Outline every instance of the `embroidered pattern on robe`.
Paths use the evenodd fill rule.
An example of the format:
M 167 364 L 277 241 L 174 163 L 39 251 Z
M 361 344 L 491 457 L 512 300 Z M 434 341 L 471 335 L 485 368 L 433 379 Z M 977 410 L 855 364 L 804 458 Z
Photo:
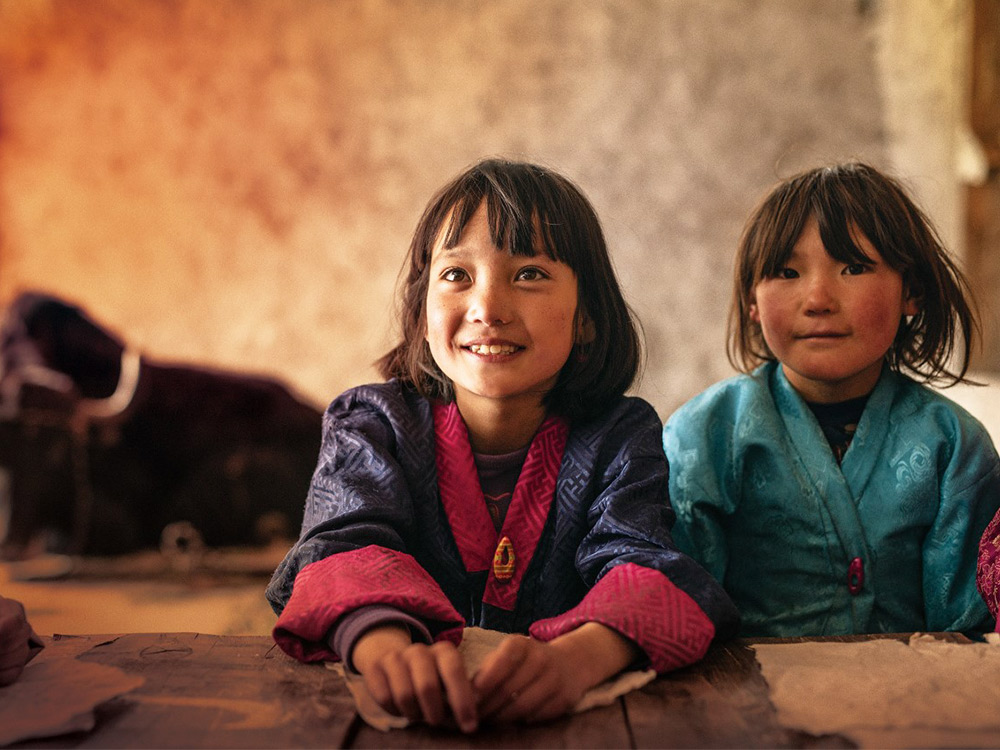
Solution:
M 503 610 L 513 609 L 521 582 L 537 547 L 554 497 L 556 481 L 569 430 L 565 420 L 551 416 L 542 424 L 533 440 L 517 483 L 500 534 L 495 532 L 479 482 L 466 427 L 454 402 L 447 405 L 435 405 L 433 411 L 435 424 L 436 460 L 441 498 L 466 569 L 470 572 L 488 571 L 484 601 Z M 507 539 L 514 552 L 513 574 L 502 580 L 498 578 L 493 565 L 500 539 Z
M 839 467 L 817 421 L 776 364 L 770 362 L 753 373 L 723 381 L 687 403 L 672 416 L 664 429 L 664 443 L 670 465 L 670 496 L 678 516 L 674 533 L 678 546 L 699 561 L 723 583 L 743 614 L 742 636 L 785 636 L 928 630 L 984 630 L 989 614 L 975 589 L 976 542 L 1000 504 L 1000 460 L 985 429 L 971 415 L 941 395 L 886 369 L 872 392 L 851 443 Z
M 327 409 L 320 459 L 307 500 L 301 537 L 272 576 L 267 595 L 280 618 L 274 636 L 284 650 L 317 658 L 337 658 L 324 641 L 342 611 L 327 604 L 333 577 L 364 589 L 367 548 L 371 546 L 409 582 L 405 592 L 372 587 L 350 593 L 350 608 L 386 603 L 426 619 L 434 637 L 446 637 L 458 623 L 523 633 L 540 621 L 550 620 L 548 632 L 557 632 L 560 620 L 584 602 L 591 618 L 635 631 L 631 636 L 656 664 L 673 665 L 678 653 L 693 659 L 705 636 L 727 638 L 735 631 L 739 615 L 721 588 L 697 563 L 677 551 L 668 532 L 673 519 L 667 496 L 667 469 L 660 442 L 661 425 L 653 409 L 640 399 L 624 398 L 602 421 L 569 429 L 556 476 L 554 497 L 544 518 L 534 555 L 530 555 L 509 610 L 484 600 L 492 553 L 471 555 L 480 571 L 469 572 L 439 490 L 432 405 L 396 381 L 349 390 Z M 615 572 L 603 589 L 610 592 L 622 566 L 647 569 L 656 575 L 627 576 L 621 580 L 645 581 L 642 587 L 623 586 L 618 597 L 603 596 L 595 585 Z M 660 590 L 663 618 L 642 617 L 649 586 Z M 493 541 L 498 537 L 484 508 L 480 507 L 482 525 Z M 686 625 L 666 623 L 668 616 L 678 616 Z
M 1000 513 L 998 511 L 983 534 L 980 543 L 977 567 L 977 587 L 983 598 L 992 616 L 996 621 L 995 631 L 1000 633 Z

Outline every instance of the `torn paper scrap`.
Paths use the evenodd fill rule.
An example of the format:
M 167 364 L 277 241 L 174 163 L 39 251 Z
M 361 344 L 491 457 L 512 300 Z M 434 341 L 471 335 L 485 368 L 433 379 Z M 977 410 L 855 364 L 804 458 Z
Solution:
M 370 695 L 361 676 L 345 671 L 341 662 L 328 662 L 327 666 L 343 676 L 355 702 L 358 713 L 371 727 L 383 731 L 406 727 L 410 722 L 405 718 L 391 714 L 378 705 Z M 575 714 L 600 706 L 610 704 L 617 698 L 648 683 L 656 677 L 655 669 L 625 672 L 589 690 L 573 708 Z M 486 655 L 496 648 L 508 634 L 474 627 L 465 628 L 459 650 L 462 655 L 466 670 L 470 677 L 476 672 Z
M 95 722 L 93 709 L 101 703 L 132 690 L 143 684 L 145 678 L 129 675 L 115 667 L 73 660 L 39 660 L 29 663 L 17 681 L 0 689 L 0 746 L 28 739 L 59 736 L 70 732 L 92 730 Z
M 958 746 L 995 745 L 1000 732 L 1000 648 L 993 643 L 953 643 L 918 633 L 905 642 L 887 638 L 860 642 L 819 642 L 752 645 L 782 725 L 815 735 L 842 734 L 863 746 L 903 746 L 907 745 Z

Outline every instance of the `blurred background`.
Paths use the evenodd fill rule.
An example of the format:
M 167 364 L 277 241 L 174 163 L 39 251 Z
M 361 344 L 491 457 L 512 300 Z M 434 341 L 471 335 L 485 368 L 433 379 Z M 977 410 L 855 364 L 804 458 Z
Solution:
M 272 0 L 0 0 L 0 305 L 31 289 L 73 302 L 135 350 L 157 360 L 279 379 L 301 401 L 320 411 L 341 390 L 377 378 L 371 363 L 392 344 L 396 279 L 413 228 L 430 194 L 464 167 L 484 156 L 499 155 L 542 162 L 575 180 L 592 200 L 604 225 L 623 286 L 645 329 L 648 363 L 637 392 L 653 403 L 662 418 L 710 383 L 733 374 L 723 351 L 733 253 L 745 216 L 774 182 L 815 164 L 864 159 L 904 180 L 972 279 L 983 310 L 985 344 L 974 363 L 987 388 L 951 391 L 997 434 L 1000 345 L 996 292 L 1000 287 L 1000 2 L 996 0 Z M 174 574 L 149 582 L 53 575 L 40 581 L 9 573 L 0 593 L 23 598 L 40 633 L 164 630 L 265 634 L 273 620 L 261 598 L 263 561 L 244 565 L 247 579 Z

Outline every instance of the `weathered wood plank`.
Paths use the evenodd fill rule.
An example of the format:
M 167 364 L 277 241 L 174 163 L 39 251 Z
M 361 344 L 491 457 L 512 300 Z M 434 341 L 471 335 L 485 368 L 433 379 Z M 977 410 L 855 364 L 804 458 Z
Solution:
M 744 640 L 714 646 L 702 661 L 692 667 L 661 677 L 641 690 L 625 696 L 626 717 L 637 748 L 710 747 L 784 748 L 789 747 L 850 747 L 849 743 L 841 737 L 817 738 L 784 728 L 778 722 L 776 712 L 768 697 L 768 688 L 752 651 Z
M 268 637 L 233 637 L 180 633 L 61 637 L 50 642 L 48 658 L 91 661 L 145 677 L 145 685 L 98 708 L 96 729 L 90 732 L 28 742 L 16 747 L 125 748 L 170 747 L 252 748 L 319 747 L 396 748 L 510 748 L 781 747 L 846 747 L 850 744 L 841 736 L 815 737 L 781 727 L 749 640 L 714 646 L 700 663 L 658 679 L 609 706 L 535 726 L 485 726 L 473 736 L 421 726 L 381 734 L 358 720 L 350 695 L 338 674 L 320 665 L 303 665 L 285 656 Z M 822 639 L 758 639 L 764 642 L 807 642 L 821 640 L 871 640 L 871 635 Z M 939 636 L 958 642 L 965 640 L 960 634 Z
M 361 724 L 349 742 L 352 748 L 522 748 L 632 748 L 620 700 L 613 705 L 599 708 L 574 716 L 534 725 L 509 725 L 483 726 L 475 735 L 465 735 L 455 731 L 438 730 L 423 726 L 410 727 L 405 730 L 383 733 Z
M 267 637 L 228 637 L 182 634 L 134 634 L 117 637 L 91 636 L 95 645 L 76 658 L 117 667 L 147 680 L 140 688 L 105 705 L 98 713 L 98 725 L 93 732 L 28 743 L 24 747 L 136 748 L 142 747 L 284 748 L 291 747 L 341 747 L 354 716 L 352 699 L 337 676 L 321 666 L 299 664 L 273 648 L 273 642 Z

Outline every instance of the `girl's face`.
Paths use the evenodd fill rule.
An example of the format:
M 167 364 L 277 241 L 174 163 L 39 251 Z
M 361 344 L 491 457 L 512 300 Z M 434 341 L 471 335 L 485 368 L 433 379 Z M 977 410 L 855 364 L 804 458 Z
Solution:
M 844 264 L 829 255 L 821 240 L 816 218 L 810 218 L 796 244 L 787 263 L 774 277 L 762 279 L 756 286 L 749 312 L 752 320 L 760 324 L 765 341 L 792 385 L 808 402 L 833 403 L 867 395 L 877 383 L 885 356 L 892 344 L 903 316 L 917 314 L 917 304 L 906 295 L 901 275 L 886 264 L 867 238 L 859 235 L 855 242 L 874 263 L 868 264 Z
M 444 248 L 440 237 L 432 250 L 426 304 L 427 330 L 425 336 L 436 364 L 453 383 L 458 407 L 465 415 L 469 409 L 521 403 L 537 410 L 544 395 L 553 387 L 573 345 L 578 292 L 576 275 L 570 267 L 541 253 L 531 257 L 515 256 L 498 249 L 491 239 L 484 202 L 468 222 L 455 248 Z

